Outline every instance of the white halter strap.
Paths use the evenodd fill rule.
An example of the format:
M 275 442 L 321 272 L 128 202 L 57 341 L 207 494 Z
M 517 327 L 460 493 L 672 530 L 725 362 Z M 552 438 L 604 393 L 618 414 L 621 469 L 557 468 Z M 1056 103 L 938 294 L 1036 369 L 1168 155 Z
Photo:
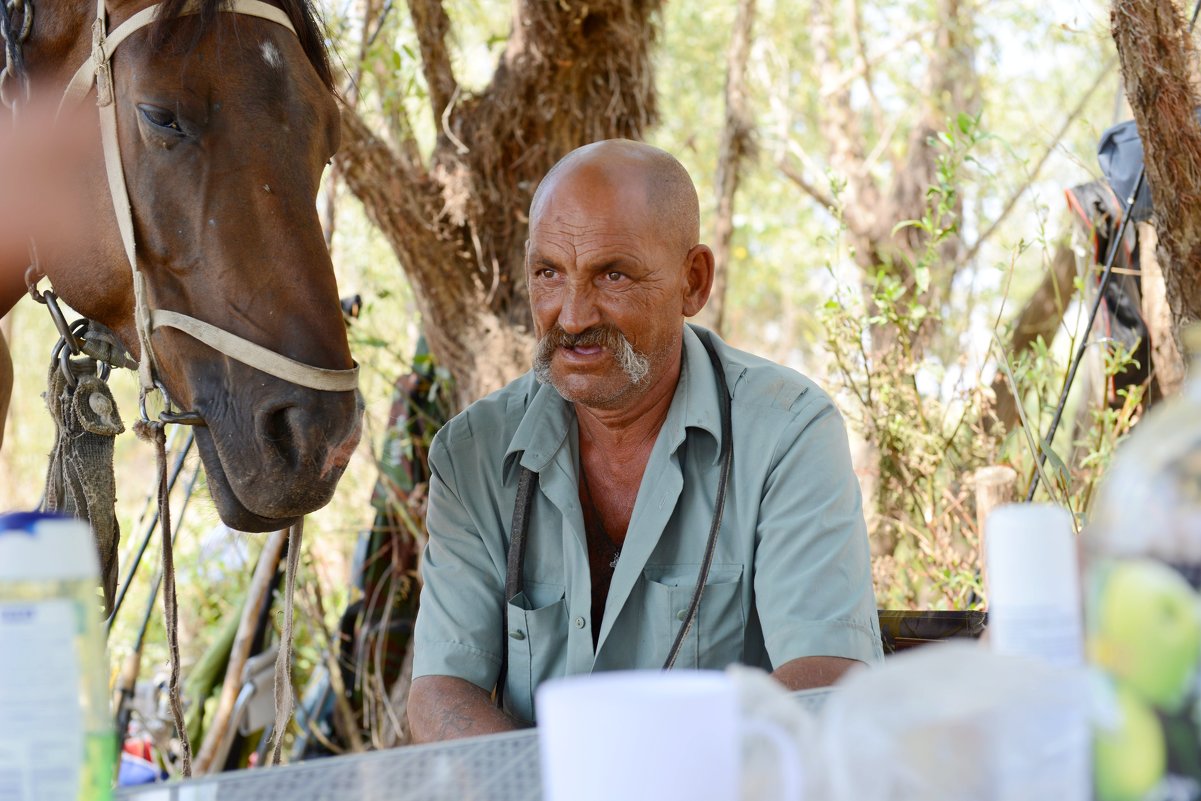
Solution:
M 144 274 L 138 267 L 131 209 L 118 143 L 116 109 L 110 61 L 117 46 L 135 31 L 150 24 L 157 18 L 162 3 L 153 5 L 135 14 L 111 32 L 107 32 L 107 13 L 105 0 L 97 0 L 97 16 L 93 29 L 92 57 L 76 71 L 65 92 L 59 108 L 83 99 L 95 85 L 99 109 L 103 149 L 110 190 L 124 247 L 132 272 L 135 306 L 134 315 L 141 356 L 138 371 L 143 393 L 155 391 L 155 360 L 150 338 L 154 330 L 167 327 L 182 331 L 229 357 L 276 377 L 307 388 L 330 391 L 351 391 L 357 389 L 358 367 L 342 370 L 320 368 L 298 362 L 203 321 L 178 312 L 150 309 Z M 288 17 L 282 10 L 259 0 L 226 0 L 220 11 L 259 17 L 279 24 L 296 33 Z M 193 14 L 199 11 L 198 3 L 192 2 L 185 7 L 182 14 Z

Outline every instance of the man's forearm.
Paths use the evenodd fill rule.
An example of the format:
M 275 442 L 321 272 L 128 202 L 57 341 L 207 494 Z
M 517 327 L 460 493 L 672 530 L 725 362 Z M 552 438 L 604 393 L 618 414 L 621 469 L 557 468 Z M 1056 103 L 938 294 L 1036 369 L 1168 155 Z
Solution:
M 521 722 L 494 706 L 489 693 L 463 679 L 447 676 L 422 676 L 413 681 L 408 702 L 408 712 L 413 743 L 440 741 L 513 730 L 523 727 Z
M 829 686 L 838 681 L 847 670 L 862 663 L 858 661 L 839 657 L 823 656 L 814 656 L 795 659 L 785 663 L 772 672 L 772 676 L 790 690 L 794 691 Z

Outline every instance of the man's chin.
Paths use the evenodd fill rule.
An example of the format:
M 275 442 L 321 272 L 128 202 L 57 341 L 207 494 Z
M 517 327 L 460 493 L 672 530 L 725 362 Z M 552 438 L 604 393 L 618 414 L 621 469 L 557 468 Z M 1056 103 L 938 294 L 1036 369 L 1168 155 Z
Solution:
M 618 407 L 636 392 L 637 387 L 623 374 L 616 376 L 581 375 L 577 373 L 563 375 L 552 369 L 548 383 L 556 390 L 565 401 L 591 408 L 605 409 Z

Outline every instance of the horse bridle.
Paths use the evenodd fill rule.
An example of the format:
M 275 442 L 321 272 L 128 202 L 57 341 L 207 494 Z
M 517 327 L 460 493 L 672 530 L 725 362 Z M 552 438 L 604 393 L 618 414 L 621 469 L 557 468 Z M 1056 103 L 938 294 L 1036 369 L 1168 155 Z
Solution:
M 196 412 L 171 412 L 171 401 L 158 377 L 150 334 L 161 328 L 172 328 L 185 333 L 226 356 L 275 377 L 303 387 L 326 391 L 355 391 L 358 386 L 358 366 L 341 370 L 322 368 L 299 362 L 190 315 L 151 307 L 148 301 L 145 274 L 138 268 L 132 213 L 119 147 L 111 61 L 114 51 L 129 35 L 155 21 L 162 3 L 157 3 L 138 12 L 109 32 L 105 0 L 97 0 L 97 16 L 93 24 L 92 57 L 78 68 L 69 83 L 60 102 L 59 113 L 70 104 L 82 101 L 95 86 L 100 116 L 101 136 L 109 187 L 126 256 L 131 268 L 134 294 L 134 320 L 141 354 L 137 364 L 141 394 L 142 419 L 147 419 L 145 397 L 159 390 L 166 409 L 160 419 L 164 422 L 203 424 L 203 419 Z M 219 10 L 265 19 L 297 33 L 291 21 L 284 11 L 261 0 L 227 0 Z M 35 260 L 27 280 L 36 299 L 41 295 L 54 299 L 53 293 L 37 293 L 36 284 L 41 275 Z M 180 15 L 199 13 L 199 3 L 193 2 L 186 5 Z M 31 0 L 22 0 L 28 20 L 31 13 Z M 73 353 L 78 351 L 73 341 L 64 333 Z

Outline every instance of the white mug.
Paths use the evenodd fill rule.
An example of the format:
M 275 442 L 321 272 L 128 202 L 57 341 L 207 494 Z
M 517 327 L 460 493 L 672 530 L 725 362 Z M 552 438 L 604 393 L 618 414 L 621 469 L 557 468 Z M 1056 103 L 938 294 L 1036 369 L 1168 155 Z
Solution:
M 538 688 L 536 700 L 544 801 L 737 801 L 741 787 L 741 750 L 761 741 L 776 751 L 783 800 L 801 801 L 801 773 L 795 744 L 783 730 L 765 721 L 745 721 L 740 712 L 737 687 L 728 675 L 714 671 L 618 671 L 576 676 L 549 681 Z

